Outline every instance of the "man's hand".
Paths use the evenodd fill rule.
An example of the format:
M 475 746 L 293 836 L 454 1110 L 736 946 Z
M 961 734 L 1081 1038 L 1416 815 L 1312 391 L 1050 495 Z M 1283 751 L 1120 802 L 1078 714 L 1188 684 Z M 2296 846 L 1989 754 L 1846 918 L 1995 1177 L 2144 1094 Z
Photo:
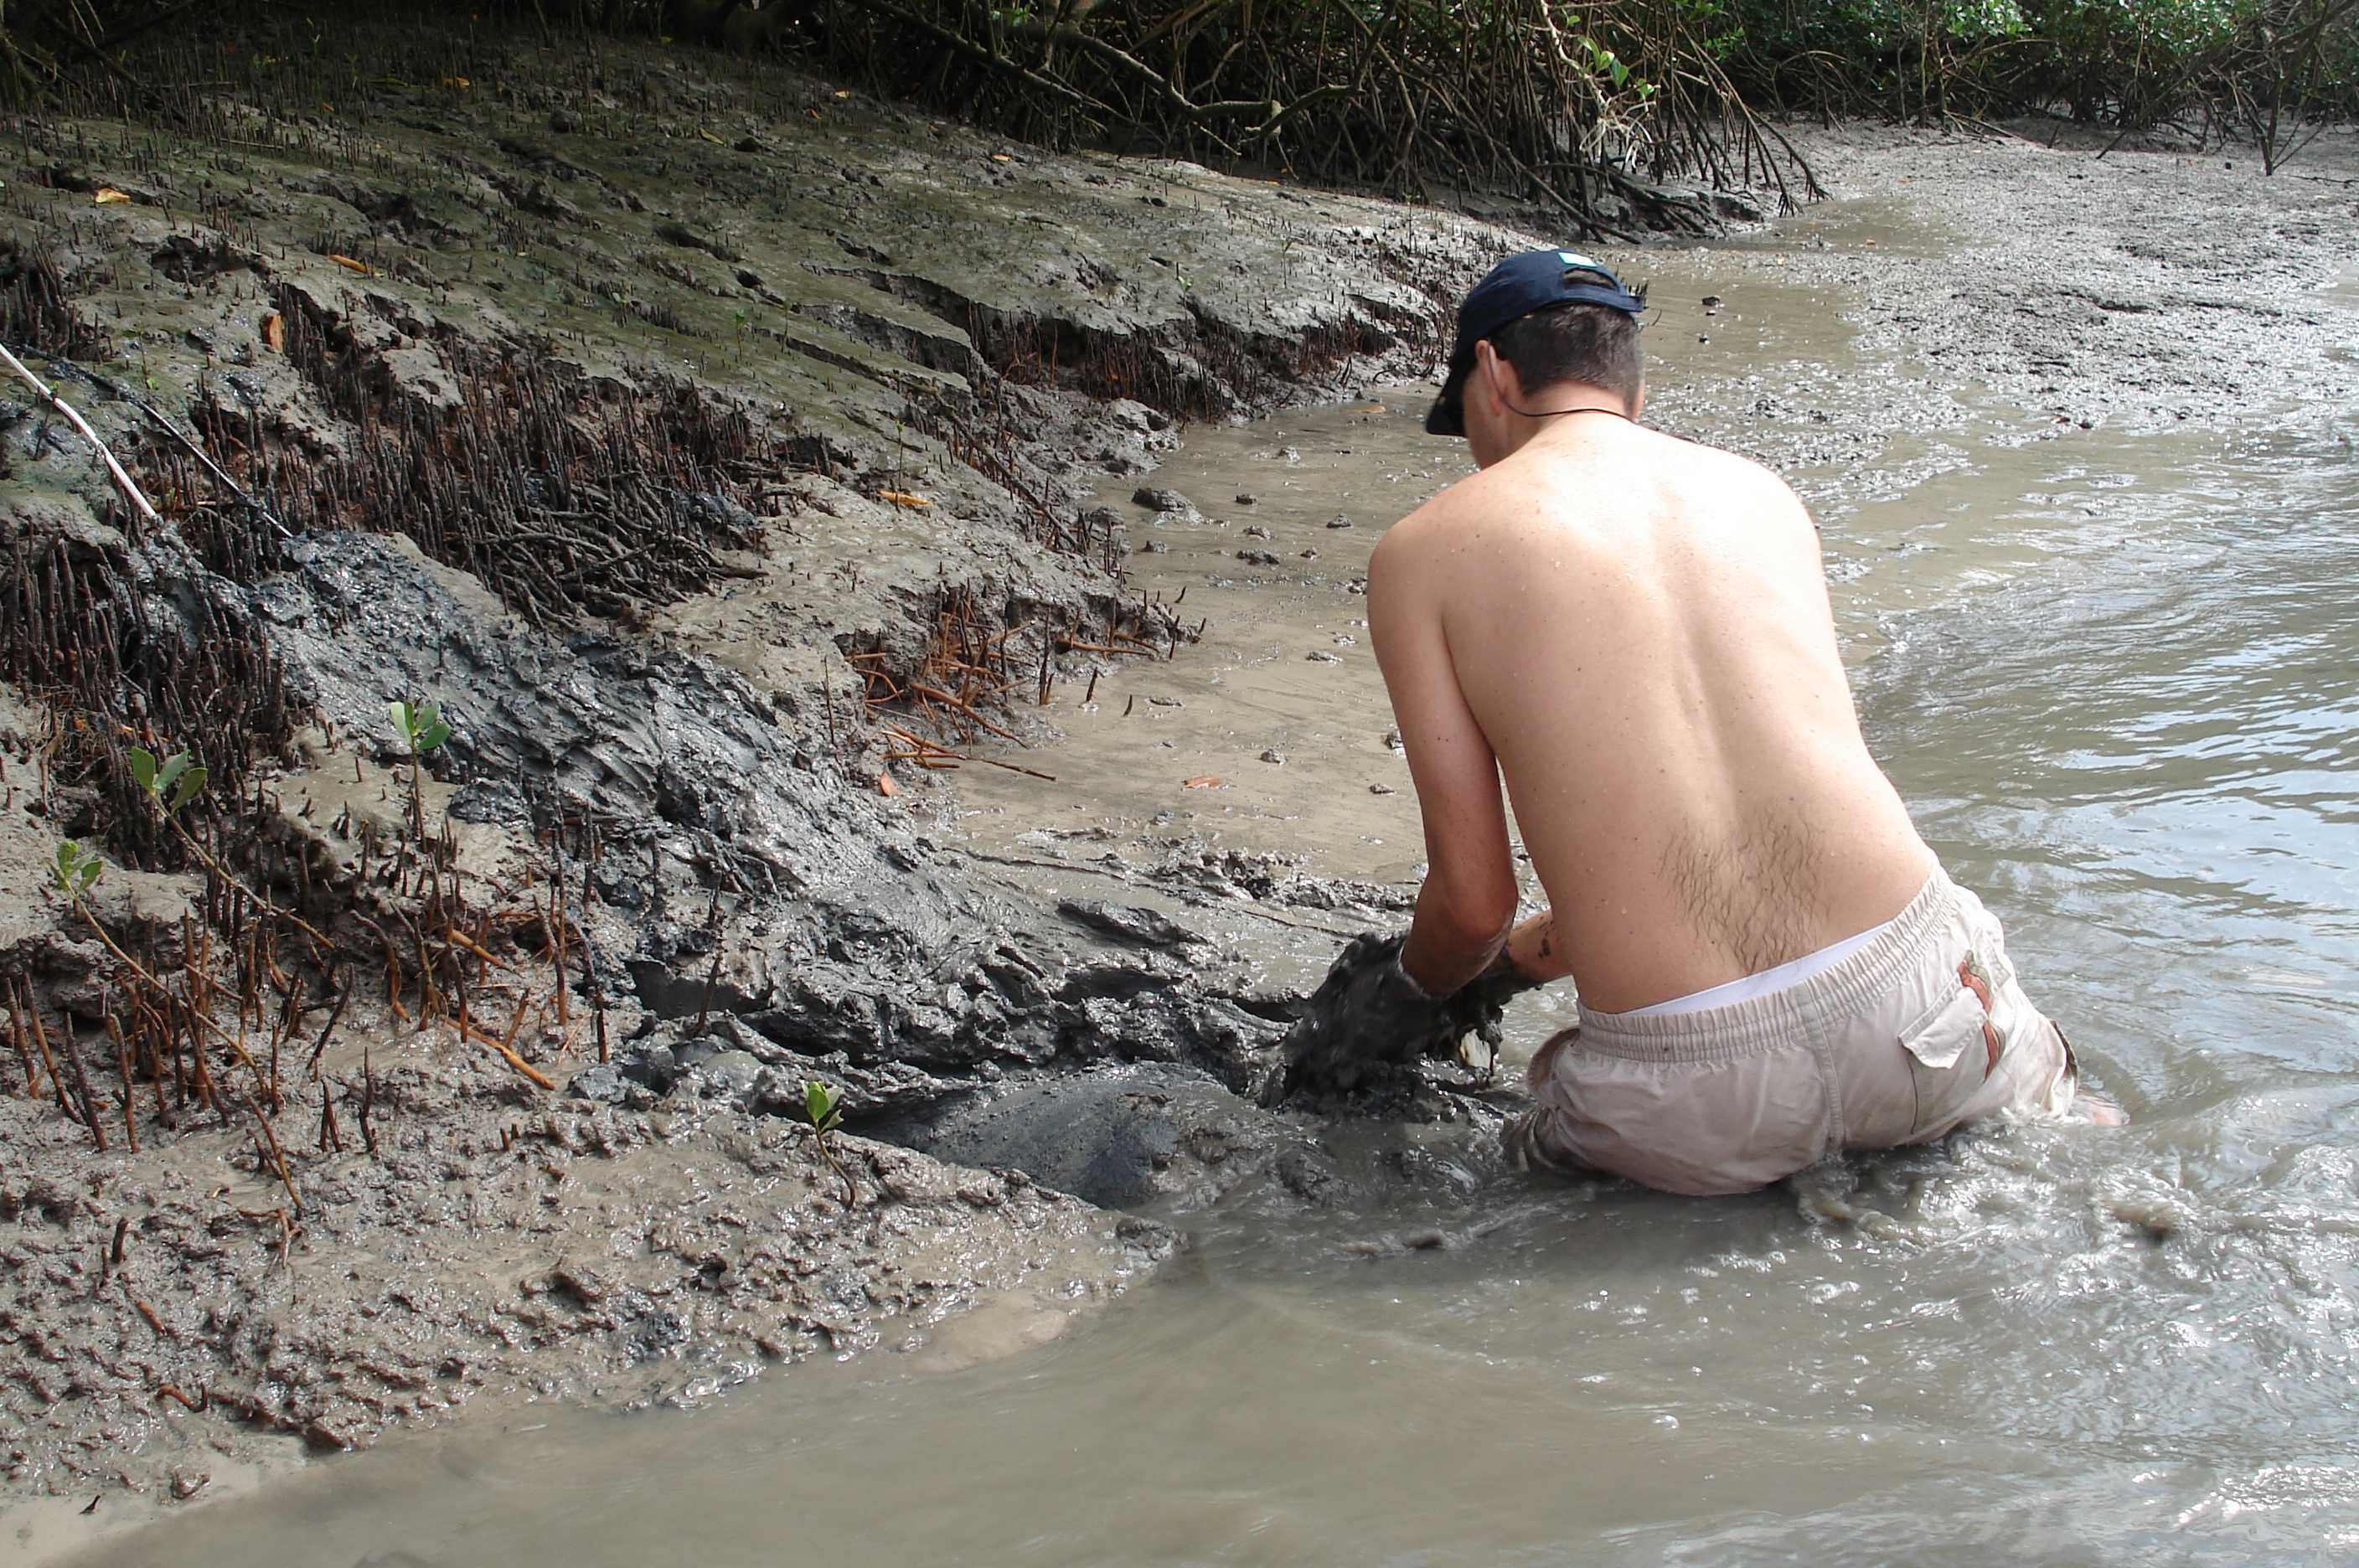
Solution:
M 1518 963 L 1512 950 L 1504 947 L 1486 967 L 1449 1000 L 1449 1004 L 1470 1013 L 1478 1012 L 1495 1019 L 1508 999 L 1547 983 L 1547 979 L 1528 973 Z M 1499 1042 L 1495 1033 L 1484 1033 L 1483 1037 L 1490 1044 L 1495 1059 Z
M 1285 1062 L 1267 1096 L 1274 1103 L 1304 1092 L 1350 1092 L 1396 1073 L 1423 1059 L 1457 1060 L 1462 1040 L 1471 1033 L 1484 1040 L 1495 1059 L 1502 1038 L 1503 1006 L 1509 997 L 1539 983 L 1518 973 L 1504 953 L 1474 979 L 1447 997 L 1433 998 L 1400 965 L 1404 938 L 1366 934 L 1347 943 L 1284 1042 Z

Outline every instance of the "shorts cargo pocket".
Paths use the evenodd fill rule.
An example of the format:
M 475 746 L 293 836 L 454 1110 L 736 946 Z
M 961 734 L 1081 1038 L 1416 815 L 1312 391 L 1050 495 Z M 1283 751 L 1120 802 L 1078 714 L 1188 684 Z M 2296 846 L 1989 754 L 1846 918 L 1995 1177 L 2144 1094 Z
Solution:
M 1956 1125 L 1965 1106 L 1984 1083 L 1989 1063 L 1984 1030 L 1988 1017 L 1980 999 L 1973 990 L 1960 987 L 1902 1029 L 1898 1041 L 1906 1056 L 1917 1103 L 1910 1142 L 1940 1136 Z

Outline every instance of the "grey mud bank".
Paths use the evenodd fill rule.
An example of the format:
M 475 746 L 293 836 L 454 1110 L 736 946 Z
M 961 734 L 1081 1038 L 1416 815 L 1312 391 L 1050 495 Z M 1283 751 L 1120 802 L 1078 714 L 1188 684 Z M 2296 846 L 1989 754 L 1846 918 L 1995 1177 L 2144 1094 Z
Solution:
M 1306 1119 L 1255 1106 L 1296 996 L 1230 951 L 1261 920 L 1348 932 L 1404 920 L 1407 890 L 1175 832 L 1115 847 L 1102 896 L 1039 898 L 1016 866 L 955 846 L 937 760 L 1046 731 L 1101 666 L 1186 652 L 1195 625 L 1113 575 L 1143 514 L 1082 507 L 1090 486 L 1147 471 L 1180 426 L 1426 375 L 1457 289 L 1524 235 L 1438 214 L 1157 165 L 1005 147 L 810 82 L 659 54 L 571 60 L 428 39 L 397 48 L 326 106 L 278 77 L 203 97 L 178 137 L 101 119 L 27 123 L 5 179 L 9 342 L 72 354 L 221 452 L 294 538 L 223 495 L 134 404 L 60 371 L 62 388 L 174 503 L 174 528 L 128 529 L 71 436 L 20 395 L 8 408 L 9 784 L 0 824 L 0 970 L 29 981 L 49 1019 L 101 1039 L 110 960 L 43 884 L 52 844 L 120 827 L 120 777 L 50 778 L 77 680 L 27 645 L 36 614 L 73 650 L 136 624 L 121 679 L 157 733 L 218 745 L 253 874 L 313 911 L 379 909 L 370 854 L 399 831 L 407 768 L 382 716 L 388 698 L 432 699 L 455 724 L 424 791 L 511 966 L 576 941 L 506 1043 L 561 1087 L 540 1091 L 462 1029 L 417 1029 L 364 988 L 285 1076 L 285 1182 L 243 1122 L 191 1115 L 104 1153 L 49 1100 L 0 1100 L 0 1392 L 12 1486 L 60 1509 L 202 1495 L 295 1440 L 332 1450 L 479 1399 L 553 1394 L 690 1402 L 771 1366 L 881 1345 L 918 1348 L 980 1298 L 1015 1305 L 1020 1343 L 1138 1275 L 1173 1245 L 1162 1225 L 1095 1206 L 1368 1203 L 1403 1186 L 1455 1192 L 1497 1108 L 1473 1081 L 1441 1073 L 1407 1110 L 1458 1126 L 1462 1160 L 1356 1160 Z M 1815 143 L 1823 176 L 1860 199 L 1752 241 L 1760 268 L 1842 297 L 1908 368 L 1875 400 L 1816 381 L 1807 354 L 1764 368 L 1734 341 L 1668 358 L 1657 418 L 1862 492 L 1895 483 L 1895 454 L 1975 382 L 2017 410 L 2027 440 L 2054 422 L 2215 420 L 2350 387 L 2351 351 L 2294 301 L 2332 278 L 2349 188 L 2260 182 L 2207 158 L 1864 135 Z M 195 875 L 114 870 L 94 911 L 126 942 L 167 949 L 207 896 Z M 841 1089 L 852 1118 L 833 1171 L 796 1120 L 808 1080 Z M 976 711 L 943 685 L 975 670 L 1014 702 Z M 1665 323 L 1714 335 L 1666 289 Z M 1970 236 L 1912 249 L 1912 223 Z M 1054 775 L 1041 749 L 994 755 Z M 2091 224 L 2092 190 L 2125 227 Z M 541 917 L 552 876 L 573 901 Z
M 1169 1252 L 1170 1233 L 1035 1182 L 1125 1203 L 1248 1154 L 1315 1188 L 1310 1140 L 1248 1105 L 1284 1003 L 1200 983 L 1185 931 L 1120 906 L 1045 907 L 940 841 L 935 769 L 1080 693 L 1094 662 L 1175 654 L 1200 630 L 1122 587 L 1125 528 L 1073 504 L 1093 479 L 1144 472 L 1183 419 L 1235 415 L 1425 371 L 1452 290 L 1504 241 L 1484 225 L 1160 164 L 1038 155 L 797 77 L 656 50 L 594 60 L 430 38 L 382 41 L 359 78 L 281 40 L 226 51 L 246 82 L 179 96 L 171 129 L 93 117 L 25 121 L 5 175 L 6 328 L 166 505 L 168 527 L 139 527 L 68 430 L 20 388 L 7 391 L 6 803 L 0 810 L 0 965 L 16 1018 L 98 1061 L 97 1090 L 10 1062 L 0 1126 L 0 1399 L 17 1497 L 212 1495 L 291 1440 L 333 1451 L 489 1393 L 689 1401 L 775 1365 L 886 1344 L 914 1349 L 981 1299 L 1033 1338 Z M 47 882 L 60 838 L 112 845 L 90 915 L 155 968 L 175 973 L 223 892 L 160 847 L 122 768 L 129 742 L 195 746 L 213 768 L 207 830 L 272 897 L 340 934 L 416 918 L 387 883 L 408 822 L 429 822 L 461 898 L 483 1013 L 434 1022 L 398 956 L 299 979 L 255 1116 L 204 1113 L 110 1065 L 105 1020 L 128 1007 L 115 959 Z M 1129 1062 L 1137 1083 L 1086 1090 L 1111 1151 L 1015 1160 L 951 1124 L 994 1086 Z M 415 803 L 386 704 L 434 702 L 454 726 Z M 808 1082 L 832 1084 L 849 1118 L 830 1156 L 799 1122 Z M 889 1131 L 971 1159 L 960 1167 L 864 1135 Z M 231 473 L 201 469 L 166 427 L 198 436 Z M 158 74 L 212 75 L 212 57 L 158 60 Z

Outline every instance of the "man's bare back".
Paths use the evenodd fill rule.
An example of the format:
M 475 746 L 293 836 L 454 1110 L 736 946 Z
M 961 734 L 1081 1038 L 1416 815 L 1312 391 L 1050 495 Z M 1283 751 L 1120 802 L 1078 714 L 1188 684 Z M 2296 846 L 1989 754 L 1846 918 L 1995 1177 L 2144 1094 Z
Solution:
M 1427 819 L 1432 868 L 1466 884 L 1473 927 L 1497 930 L 1506 840 L 1489 769 L 1494 756 L 1551 914 L 1519 934 L 1514 957 L 1536 979 L 1571 973 L 1585 1003 L 1603 1011 L 1637 1008 L 1751 975 L 1880 924 L 1907 905 L 1934 865 L 1899 799 L 1864 747 L 1838 654 L 1815 528 L 1785 484 L 1746 459 L 1679 441 L 1602 409 L 1549 417 L 1515 450 L 1397 524 L 1376 551 L 1369 579 L 1370 624 Z M 1406 965 L 1429 985 L 1451 985 L 1450 942 L 1417 943 Z

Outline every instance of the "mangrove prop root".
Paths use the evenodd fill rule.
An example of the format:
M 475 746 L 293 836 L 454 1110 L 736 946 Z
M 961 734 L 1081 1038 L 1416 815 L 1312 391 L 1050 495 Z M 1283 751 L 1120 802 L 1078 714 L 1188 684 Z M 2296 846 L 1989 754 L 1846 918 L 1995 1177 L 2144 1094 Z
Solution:
M 1709 16 L 1665 0 L 1599 0 L 1572 23 L 1556 0 L 1498 0 L 1498 4 L 1370 6 L 1354 0 L 1209 0 L 1171 7 L 1125 3 L 1009 10 L 938 0 L 901 0 L 897 5 L 829 5 L 823 46 L 839 68 L 876 71 L 890 60 L 897 80 L 930 82 L 933 95 L 970 116 L 1039 140 L 1075 141 L 1121 135 L 1170 156 L 1266 163 L 1308 181 L 1379 189 L 1416 199 L 1444 190 L 1493 190 L 1547 202 L 1584 232 L 1631 234 L 1615 218 L 1633 208 L 1658 225 L 1700 232 L 1716 221 L 1707 203 L 1658 183 L 1669 176 L 1773 190 L 1779 205 L 1820 191 L 1804 160 L 1749 109 L 1725 68 Z

